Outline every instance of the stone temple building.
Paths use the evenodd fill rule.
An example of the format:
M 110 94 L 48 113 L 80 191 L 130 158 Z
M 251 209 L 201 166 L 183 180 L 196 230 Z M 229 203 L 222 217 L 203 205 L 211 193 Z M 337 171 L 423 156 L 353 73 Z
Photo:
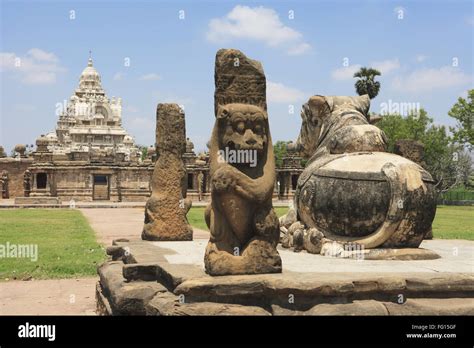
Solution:
M 73 201 L 146 201 L 150 194 L 150 182 L 156 158 L 155 147 L 149 147 L 145 157 L 122 125 L 122 98 L 109 98 L 103 88 L 100 75 L 89 58 L 87 66 L 80 75 L 79 84 L 64 107 L 58 110 L 58 119 L 56 129 L 37 138 L 36 143 L 36 151 L 28 153 L 24 145 L 15 146 L 16 158 L 8 157 L 0 145 L 0 198 L 15 198 L 16 203 L 53 203 Z M 187 197 L 193 200 L 210 200 L 209 169 L 209 155 L 204 153 L 196 155 L 192 141 L 188 138 L 183 159 L 187 172 Z M 274 198 L 291 199 L 295 188 L 297 179 L 302 170 L 301 161 L 294 150 L 294 146 L 290 142 L 281 168 L 277 168 L 277 181 L 275 185 Z
M 121 98 L 108 98 L 102 88 L 100 75 L 94 67 L 92 58 L 89 58 L 88 64 L 81 74 L 78 88 L 74 92 L 67 104 L 60 112 L 56 130 L 41 137 L 42 142 L 48 142 L 47 146 L 56 160 L 87 160 L 89 155 L 96 156 L 121 156 L 126 162 L 135 162 L 140 155 L 132 137 L 128 134 L 122 126 L 122 111 Z

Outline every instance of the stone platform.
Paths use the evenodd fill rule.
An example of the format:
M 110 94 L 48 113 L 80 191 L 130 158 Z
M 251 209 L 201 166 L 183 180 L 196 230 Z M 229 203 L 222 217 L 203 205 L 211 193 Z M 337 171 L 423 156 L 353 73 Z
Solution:
M 16 197 L 14 201 L 15 206 L 16 205 L 54 205 L 54 206 L 58 205 L 58 206 L 62 204 L 60 198 L 56 197 L 46 196 L 31 196 L 29 197 Z
M 283 272 L 279 274 L 211 277 L 204 272 L 203 257 L 207 240 L 198 240 L 186 242 L 149 242 L 138 240 L 117 240 L 106 250 L 113 258 L 99 267 L 98 271 L 100 278 L 96 293 L 98 313 L 108 315 L 426 315 L 474 315 L 474 242 L 453 240 L 446 241 L 438 240 L 423 242 L 423 247 L 439 254 L 441 258 L 433 260 L 363 260 L 341 259 L 279 249 L 283 264 Z

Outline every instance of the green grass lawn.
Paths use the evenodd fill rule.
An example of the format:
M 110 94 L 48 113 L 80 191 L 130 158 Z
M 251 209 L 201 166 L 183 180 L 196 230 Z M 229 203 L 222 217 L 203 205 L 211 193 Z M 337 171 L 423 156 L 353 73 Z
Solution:
M 438 206 L 433 224 L 433 234 L 434 238 L 447 239 L 461 239 L 474 240 L 474 206 Z
M 65 278 L 96 275 L 96 266 L 105 259 L 105 252 L 96 240 L 94 232 L 83 215 L 78 210 L 8 209 L 0 211 L 0 245 L 12 244 L 32 244 L 37 245 L 38 255 L 37 261 L 31 261 L 31 258 L 0 258 L 0 280 L 11 279 L 25 279 L 31 277 L 36 279 L 53 278 Z
M 205 207 L 192 207 L 187 214 L 187 217 L 188 221 L 193 227 L 207 231 L 208 229 L 204 219 L 204 215 Z
M 438 206 L 436 215 L 433 224 L 433 228 L 434 238 L 447 239 L 461 239 L 474 240 L 474 207 L 460 206 Z M 193 207 L 187 215 L 190 224 L 199 229 L 208 230 L 204 220 L 204 207 Z M 279 217 L 283 215 L 288 211 L 288 207 L 275 207 L 275 212 Z

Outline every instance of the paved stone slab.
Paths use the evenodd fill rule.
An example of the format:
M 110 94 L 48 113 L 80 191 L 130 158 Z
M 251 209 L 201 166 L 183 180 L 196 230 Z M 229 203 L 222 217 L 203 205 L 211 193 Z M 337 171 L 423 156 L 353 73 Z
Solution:
M 463 241 L 426 241 L 424 247 L 440 254 L 442 258 L 434 260 L 411 261 L 389 260 L 361 260 L 341 259 L 303 253 L 296 253 L 284 249 L 280 250 L 283 261 L 283 272 L 278 274 L 243 275 L 212 277 L 204 273 L 203 256 L 207 240 L 172 242 L 153 242 L 136 240 L 117 240 L 107 251 L 116 260 L 109 263 L 114 267 L 113 275 L 106 276 L 104 271 L 100 270 L 103 296 L 98 295 L 98 305 L 107 313 L 107 307 L 118 307 L 132 309 L 140 314 L 157 315 L 221 315 L 225 314 L 242 315 L 344 315 L 348 314 L 399 315 L 406 313 L 410 315 L 457 315 L 474 314 L 473 300 L 474 296 L 474 276 L 471 257 L 474 243 Z M 163 286 L 153 297 L 147 284 L 153 288 Z M 123 289 L 125 278 L 131 289 L 127 294 Z M 400 296 L 405 300 L 403 304 L 398 303 Z
M 212 277 L 204 272 L 202 258 L 206 241 L 170 242 L 149 242 L 136 240 L 128 242 L 115 242 L 114 257 L 123 261 L 123 276 L 129 281 L 139 280 L 158 281 L 176 295 L 184 295 L 187 302 L 196 303 L 208 302 L 217 303 L 227 303 L 251 306 L 263 306 L 267 311 L 273 304 L 284 308 L 288 307 L 290 296 L 295 301 L 289 305 L 292 311 L 305 311 L 319 303 L 327 303 L 350 302 L 356 300 L 372 300 L 390 302 L 396 302 L 400 294 L 405 298 L 423 298 L 427 297 L 440 298 L 458 297 L 470 300 L 474 295 L 474 273 L 467 267 L 456 272 L 436 271 L 436 265 L 429 267 L 411 265 L 415 271 L 406 271 L 412 263 L 425 263 L 429 261 L 400 261 L 344 260 L 309 254 L 299 254 L 286 250 L 281 251 L 284 269 L 282 274 L 245 275 Z M 330 265 L 319 265 L 327 260 L 347 263 L 345 271 L 331 271 Z M 286 258 L 292 258 L 296 255 L 302 258 L 289 267 L 285 263 Z M 388 268 L 392 264 L 390 272 L 378 271 L 372 263 Z M 430 260 L 434 263 L 442 260 L 446 263 L 453 262 L 452 258 Z
M 290 250 L 282 248 L 279 249 L 283 265 L 283 271 L 311 273 L 316 272 L 368 272 L 387 273 L 398 272 L 454 272 L 469 273 L 474 272 L 474 241 L 458 240 L 427 240 L 422 243 L 423 248 L 434 251 L 442 257 L 434 260 L 367 260 L 343 259 L 311 254 L 305 252 L 295 253 Z M 206 245 L 206 241 L 194 241 L 189 243 L 173 242 L 154 242 L 157 247 L 170 250 L 165 252 L 160 252 L 170 264 L 182 264 L 199 266 L 203 268 L 203 256 Z
M 169 289 L 173 289 L 185 280 L 192 279 L 198 277 L 210 277 L 204 271 L 204 267 L 193 264 L 179 263 L 171 263 L 166 259 L 177 253 L 173 249 L 168 247 L 176 247 L 176 243 L 188 243 L 185 247 L 192 247 L 193 245 L 204 243 L 199 241 L 185 242 L 152 242 L 137 240 L 132 240 L 129 242 L 114 241 L 115 249 L 108 248 L 107 252 L 112 255 L 114 260 L 121 260 L 124 262 L 123 269 L 123 275 L 128 281 L 141 280 L 158 280 Z M 159 243 L 164 247 L 157 247 L 155 243 Z

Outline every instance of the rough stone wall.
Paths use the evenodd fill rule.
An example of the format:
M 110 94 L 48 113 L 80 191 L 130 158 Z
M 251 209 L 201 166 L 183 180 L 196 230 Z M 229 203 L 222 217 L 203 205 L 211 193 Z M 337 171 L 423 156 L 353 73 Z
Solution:
M 5 170 L 8 171 L 9 181 L 8 185 L 9 189 L 9 198 L 22 197 L 24 196 L 24 188 L 23 184 L 24 172 L 31 166 L 33 162 L 33 158 L 20 158 L 19 160 L 14 158 L 0 158 L 0 173 Z M 0 197 L 1 200 L 1 194 Z

